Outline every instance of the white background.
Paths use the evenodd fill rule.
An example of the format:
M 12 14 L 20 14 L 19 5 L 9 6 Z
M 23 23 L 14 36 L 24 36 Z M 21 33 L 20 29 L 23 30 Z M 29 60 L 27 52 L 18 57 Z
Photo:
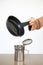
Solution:
M 43 16 L 43 0 L 0 0 L 0 53 L 10 53 L 8 54 L 14 53 L 14 45 L 21 44 L 22 44 L 22 41 L 26 39 L 30 39 L 29 38 L 33 40 L 32 44 L 27 46 L 26 45 L 26 49 L 28 49 L 30 54 L 43 54 L 43 28 L 39 29 L 41 30 L 29 31 L 27 25 L 25 28 L 25 34 L 20 38 L 21 37 L 16 37 L 10 34 L 6 27 L 6 21 L 9 15 L 12 15 L 17 17 L 21 22 L 25 22 L 26 21 L 31 17 L 39 18 L 39 17 Z

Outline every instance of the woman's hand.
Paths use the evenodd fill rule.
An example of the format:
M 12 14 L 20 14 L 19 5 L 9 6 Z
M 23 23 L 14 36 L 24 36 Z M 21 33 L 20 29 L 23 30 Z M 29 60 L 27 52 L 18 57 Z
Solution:
M 31 27 L 32 25 L 31 30 L 41 29 L 40 28 L 40 21 L 39 20 L 32 17 L 27 21 L 31 21 L 29 22 L 30 24 Z M 28 28 L 29 30 L 29 25 Z

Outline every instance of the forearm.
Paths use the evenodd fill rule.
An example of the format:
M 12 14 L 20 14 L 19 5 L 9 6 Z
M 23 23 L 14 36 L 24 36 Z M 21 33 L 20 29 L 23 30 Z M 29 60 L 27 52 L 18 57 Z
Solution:
M 40 27 L 43 27 L 43 16 L 37 19 L 40 21 Z

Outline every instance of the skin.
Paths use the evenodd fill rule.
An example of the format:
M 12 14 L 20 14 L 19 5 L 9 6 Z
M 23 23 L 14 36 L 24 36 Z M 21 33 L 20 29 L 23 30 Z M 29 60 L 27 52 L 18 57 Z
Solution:
M 36 19 L 32 17 L 27 21 L 31 21 L 29 22 L 31 26 L 32 24 L 32 26 L 31 30 L 37 30 L 41 28 L 42 26 L 43 28 L 43 16 L 41 17 Z M 29 30 L 29 25 L 28 28 Z

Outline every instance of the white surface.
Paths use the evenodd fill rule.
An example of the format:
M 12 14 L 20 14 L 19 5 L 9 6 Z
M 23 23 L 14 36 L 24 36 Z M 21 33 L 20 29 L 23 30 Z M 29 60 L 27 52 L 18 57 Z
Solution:
M 0 53 L 14 53 L 14 45 L 18 44 L 22 44 L 22 41 L 26 39 L 30 38 L 34 41 L 33 42 L 31 45 L 27 46 L 26 45 L 26 49 L 29 49 L 29 53 L 34 54 L 43 54 L 43 28 L 40 28 L 42 29 L 35 31 L 37 30 L 29 32 L 27 28 L 28 28 L 26 25 L 25 29 L 25 33 L 24 36 L 23 36 L 20 38 L 18 38 L 10 34 L 6 27 L 6 21 L 9 15 L 11 15 L 15 16 L 22 22 L 23 22 L 27 21 L 30 17 L 34 17 L 37 18 L 42 16 L 43 14 L 43 0 L 0 0 Z

